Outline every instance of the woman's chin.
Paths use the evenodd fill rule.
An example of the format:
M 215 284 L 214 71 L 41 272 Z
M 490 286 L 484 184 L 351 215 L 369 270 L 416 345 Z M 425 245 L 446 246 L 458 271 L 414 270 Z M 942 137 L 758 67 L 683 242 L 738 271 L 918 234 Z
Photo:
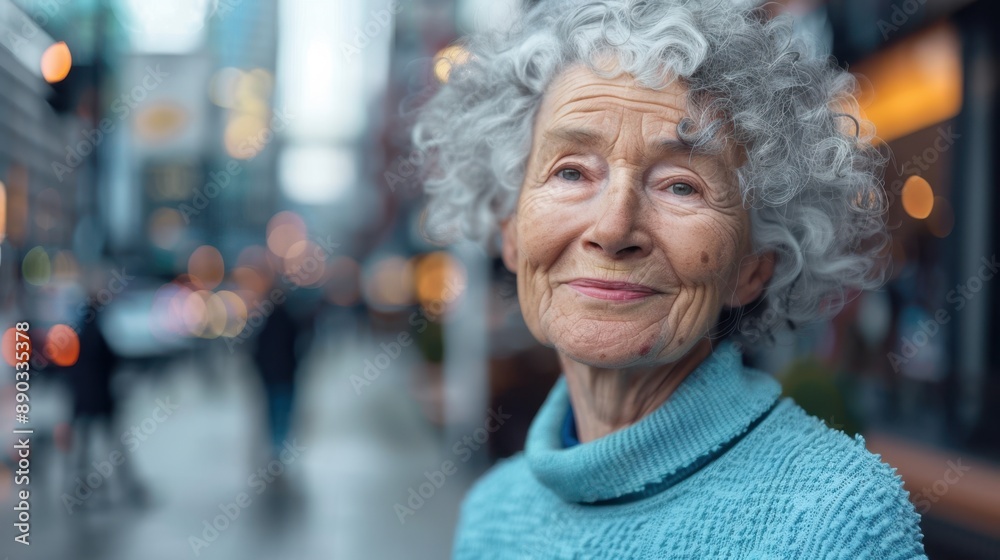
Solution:
M 622 348 L 609 349 L 600 345 L 570 345 L 564 346 L 556 344 L 555 349 L 564 356 L 576 362 L 593 367 L 612 369 L 631 367 L 645 363 L 655 361 L 656 354 L 650 347 Z
M 596 339 L 574 337 L 570 340 L 561 340 L 557 337 L 549 338 L 550 344 L 559 354 L 576 362 L 594 367 L 611 369 L 642 366 L 652 366 L 660 364 L 674 362 L 681 359 L 690 352 L 704 336 L 699 337 L 694 333 L 687 333 L 679 337 L 667 338 L 660 336 L 651 336 L 646 333 L 615 337 L 620 343 L 608 346 L 607 341 L 614 339 L 607 336 Z

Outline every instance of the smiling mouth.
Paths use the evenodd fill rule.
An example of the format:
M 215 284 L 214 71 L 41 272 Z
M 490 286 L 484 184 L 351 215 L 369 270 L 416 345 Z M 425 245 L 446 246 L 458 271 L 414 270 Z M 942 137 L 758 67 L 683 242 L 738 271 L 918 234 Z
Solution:
M 593 279 L 577 279 L 566 283 L 570 287 L 582 294 L 598 299 L 613 301 L 634 301 L 662 293 L 647 286 L 625 282 L 612 282 Z

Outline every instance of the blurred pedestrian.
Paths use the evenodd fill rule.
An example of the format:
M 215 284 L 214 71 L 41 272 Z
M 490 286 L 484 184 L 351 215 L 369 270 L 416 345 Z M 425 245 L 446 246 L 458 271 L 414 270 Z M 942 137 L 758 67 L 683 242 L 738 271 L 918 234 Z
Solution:
M 115 436 L 118 417 L 117 399 L 112 387 L 112 379 L 120 360 L 108 343 L 96 317 L 91 317 L 79 326 L 79 355 L 76 362 L 66 370 L 67 381 L 72 394 L 72 441 L 70 453 L 70 495 L 80 499 L 81 494 L 90 499 L 91 493 L 80 487 L 84 482 L 97 497 L 96 501 L 87 500 L 88 506 L 111 502 L 111 488 L 118 487 L 126 501 L 138 505 L 146 504 L 148 496 L 146 490 L 136 479 L 127 461 L 114 466 L 113 474 L 99 473 L 107 480 L 94 489 L 87 479 L 99 466 L 107 462 L 117 440 Z M 92 285 L 89 295 L 94 296 L 96 291 Z
M 284 303 L 275 305 L 273 312 L 267 317 L 256 340 L 253 357 L 262 381 L 266 399 L 271 454 L 276 457 L 282 450 L 290 432 L 295 401 L 295 384 L 298 361 L 297 343 L 299 338 L 300 328 Z

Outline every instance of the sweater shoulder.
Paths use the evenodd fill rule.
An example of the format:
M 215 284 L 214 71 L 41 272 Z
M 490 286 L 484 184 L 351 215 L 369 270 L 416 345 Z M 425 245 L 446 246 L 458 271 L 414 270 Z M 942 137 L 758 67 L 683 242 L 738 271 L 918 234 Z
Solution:
M 475 482 L 466 494 L 461 505 L 456 536 L 457 541 L 479 538 L 489 538 L 488 534 L 474 534 L 507 520 L 516 519 L 525 516 L 524 503 L 532 503 L 523 499 L 525 493 L 530 493 L 533 479 L 522 451 L 521 452 L 508 458 L 500 460 Z
M 499 460 L 480 477 L 472 486 L 464 499 L 464 503 L 487 501 L 493 502 L 498 495 L 508 495 L 512 489 L 521 487 L 524 482 L 524 478 L 530 474 L 523 451 L 510 457 Z
M 771 441 L 767 449 L 771 449 L 773 454 L 800 469 L 822 475 L 828 475 L 831 483 L 837 483 L 841 476 L 854 475 L 874 483 L 898 490 L 905 496 L 901 479 L 892 467 L 882 461 L 880 456 L 868 450 L 863 435 L 850 436 L 840 430 L 832 428 L 824 421 L 809 414 L 788 397 L 780 401 L 771 414 L 762 425 L 763 430 L 755 430 Z
M 896 470 L 867 449 L 863 435 L 851 436 L 830 427 L 823 421 L 808 414 L 790 399 L 782 399 L 766 423 L 772 424 L 764 433 L 776 444 L 769 448 L 776 450 L 773 465 L 781 471 L 782 478 L 804 481 L 803 495 L 808 501 L 808 507 L 801 508 L 796 524 L 806 538 L 801 544 L 812 558 L 925 558 L 919 524 L 920 519 Z

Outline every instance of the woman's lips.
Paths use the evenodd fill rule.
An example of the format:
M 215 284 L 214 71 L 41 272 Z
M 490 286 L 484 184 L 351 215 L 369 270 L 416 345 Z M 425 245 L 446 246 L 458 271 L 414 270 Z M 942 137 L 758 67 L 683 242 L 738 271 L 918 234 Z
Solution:
M 600 299 L 615 301 L 628 301 L 640 299 L 661 293 L 649 287 L 633 283 L 604 281 L 595 279 L 576 279 L 566 283 L 577 291 L 588 296 Z

